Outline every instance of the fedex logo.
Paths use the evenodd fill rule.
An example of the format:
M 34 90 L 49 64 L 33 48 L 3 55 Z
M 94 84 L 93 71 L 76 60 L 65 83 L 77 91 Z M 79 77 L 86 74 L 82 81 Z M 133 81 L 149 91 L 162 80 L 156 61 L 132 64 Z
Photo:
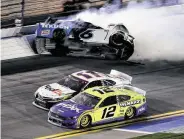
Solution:
M 56 106 L 61 106 L 65 108 L 67 108 L 73 111 L 73 110 L 77 112 L 77 113 L 81 112 L 79 111 L 83 109 L 79 109 L 76 105 L 67 104 L 61 103 Z
M 59 25 L 55 24 L 41 24 L 42 28 L 58 28 L 67 29 L 65 30 L 69 29 L 69 26 L 64 25 L 60 24 Z

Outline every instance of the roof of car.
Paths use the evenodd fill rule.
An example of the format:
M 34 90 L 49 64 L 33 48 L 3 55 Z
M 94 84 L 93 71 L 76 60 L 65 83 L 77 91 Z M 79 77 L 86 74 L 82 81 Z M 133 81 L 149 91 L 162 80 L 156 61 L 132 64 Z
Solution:
M 95 87 L 88 89 L 83 92 L 85 92 L 98 97 L 101 98 L 109 96 L 120 95 L 126 95 L 133 96 L 138 95 L 138 93 L 134 91 L 126 89 L 120 89 L 113 87 L 103 87 L 105 86 L 101 87 Z M 105 89 L 107 88 L 107 91 L 103 91 L 105 90 L 102 88 L 106 88 Z
M 75 77 L 89 82 L 93 81 L 98 80 L 106 79 L 107 75 L 99 72 L 87 70 L 84 70 L 77 72 L 70 74 Z

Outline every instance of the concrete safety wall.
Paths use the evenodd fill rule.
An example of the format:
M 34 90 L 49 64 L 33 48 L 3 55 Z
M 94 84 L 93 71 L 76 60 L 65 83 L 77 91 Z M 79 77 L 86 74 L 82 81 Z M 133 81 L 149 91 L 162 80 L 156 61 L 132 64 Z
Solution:
M 25 36 L 23 37 L 15 37 L 3 39 L 1 41 L 1 60 L 5 60 L 18 58 L 30 56 L 34 56 L 35 54 L 32 49 L 30 45 L 32 42 L 32 38 L 33 40 L 34 36 Z M 27 38 L 29 37 L 30 40 L 28 42 Z

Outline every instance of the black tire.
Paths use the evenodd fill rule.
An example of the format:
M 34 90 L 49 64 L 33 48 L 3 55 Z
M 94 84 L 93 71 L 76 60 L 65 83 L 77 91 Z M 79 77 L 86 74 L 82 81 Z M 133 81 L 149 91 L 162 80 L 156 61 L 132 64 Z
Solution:
M 135 108 L 130 106 L 130 108 L 129 106 L 125 113 L 125 119 L 130 119 L 136 116 L 136 109 Z M 130 112 L 131 110 L 131 114 Z
M 55 29 L 53 33 L 53 40 L 58 43 L 63 43 L 64 40 L 66 36 L 64 29 Z
M 124 41 L 125 43 L 124 37 L 124 33 L 120 31 L 117 32 L 110 36 L 109 41 L 109 46 L 113 48 L 119 49 L 123 49 L 124 47 Z
M 125 47 L 124 46 L 123 54 L 121 58 L 123 60 L 127 60 L 131 57 L 134 52 L 134 46 L 131 44 L 127 43 Z
M 117 57 L 117 59 L 126 60 L 127 60 L 131 57 L 134 52 L 134 45 L 129 42 L 124 40 L 124 33 L 120 31 L 118 31 L 118 32 L 112 35 L 109 39 L 109 46 L 118 50 Z M 116 37 L 117 35 L 117 42 L 119 43 L 115 43 L 113 40 L 113 37 Z M 118 41 L 119 38 L 123 38 L 121 39 Z M 122 53 L 123 51 L 123 55 Z
M 92 120 L 91 116 L 87 115 L 85 115 L 81 118 L 80 123 L 80 128 L 86 128 L 91 126 Z M 88 120 L 86 122 L 86 117 Z

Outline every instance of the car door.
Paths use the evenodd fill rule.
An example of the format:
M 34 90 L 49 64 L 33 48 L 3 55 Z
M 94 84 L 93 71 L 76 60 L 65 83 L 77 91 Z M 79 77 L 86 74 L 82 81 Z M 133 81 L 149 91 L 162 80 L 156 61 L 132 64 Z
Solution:
M 98 122 L 102 120 L 108 120 L 112 118 L 117 118 L 118 116 L 118 112 L 120 108 L 119 104 L 118 106 L 117 103 L 117 97 L 115 96 L 111 96 L 106 98 L 96 107 L 98 108 L 95 108 L 94 112 L 94 116 L 95 122 Z
M 93 43 L 108 43 L 107 39 L 106 41 L 105 38 L 107 36 L 108 32 L 107 30 L 101 29 L 88 29 L 83 32 L 79 34 L 80 39 L 84 41 L 84 42 Z

